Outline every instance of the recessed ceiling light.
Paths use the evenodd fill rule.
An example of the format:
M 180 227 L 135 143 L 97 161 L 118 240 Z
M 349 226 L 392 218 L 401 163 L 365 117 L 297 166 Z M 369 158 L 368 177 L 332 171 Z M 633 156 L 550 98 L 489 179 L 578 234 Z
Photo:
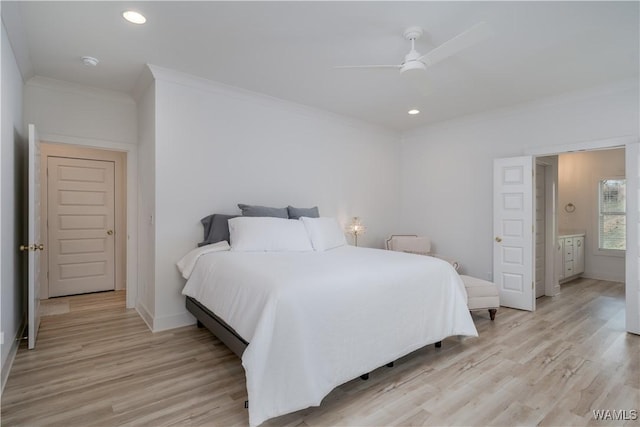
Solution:
M 146 22 L 146 18 L 141 14 L 138 12 L 130 10 L 123 12 L 123 17 L 128 21 L 135 24 L 143 24 Z
M 97 58 L 89 56 L 83 56 L 81 59 L 84 65 L 94 67 L 99 63 L 99 60 Z
M 408 114 L 411 115 L 416 115 L 420 113 L 421 112 L 417 109 L 412 109 L 408 111 Z

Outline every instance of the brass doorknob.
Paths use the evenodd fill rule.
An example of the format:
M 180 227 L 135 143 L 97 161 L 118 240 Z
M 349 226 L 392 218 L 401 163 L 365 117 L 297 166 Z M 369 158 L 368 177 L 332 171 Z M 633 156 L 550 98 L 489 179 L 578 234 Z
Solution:
M 114 234 L 113 230 L 108 230 L 107 233 L 109 235 L 113 235 Z
M 499 243 L 502 241 L 502 238 L 498 237 L 495 237 L 495 241 Z
M 42 244 L 33 244 L 31 245 L 20 245 L 20 248 L 19 246 L 20 251 L 31 251 L 44 250 L 44 245 Z

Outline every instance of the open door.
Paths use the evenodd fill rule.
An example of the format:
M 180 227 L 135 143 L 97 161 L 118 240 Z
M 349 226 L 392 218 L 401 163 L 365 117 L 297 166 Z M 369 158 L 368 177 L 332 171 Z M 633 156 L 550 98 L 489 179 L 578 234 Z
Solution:
M 41 243 L 40 222 L 40 142 L 34 125 L 30 123 L 29 128 L 28 166 L 28 244 L 21 246 L 20 249 L 28 252 L 28 349 L 34 349 L 40 320 L 39 310 L 40 306 L 40 253 L 44 248 Z
M 498 287 L 500 295 L 500 305 L 530 311 L 535 311 L 533 241 L 534 236 L 533 215 L 533 186 L 534 158 L 530 156 L 494 159 L 494 225 L 493 278 Z
M 640 202 L 639 198 L 640 192 L 640 144 L 636 142 L 626 144 L 625 161 L 627 189 L 626 193 L 627 201 L 626 237 L 625 268 L 626 281 L 625 285 L 626 319 L 626 331 L 636 334 L 640 334 L 640 272 L 639 268 L 640 254 Z

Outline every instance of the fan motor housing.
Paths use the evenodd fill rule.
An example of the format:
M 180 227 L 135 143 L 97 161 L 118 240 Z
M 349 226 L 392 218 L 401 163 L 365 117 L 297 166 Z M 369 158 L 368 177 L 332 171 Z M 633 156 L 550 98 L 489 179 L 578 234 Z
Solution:
M 411 71 L 416 70 L 421 71 L 426 69 L 426 65 L 422 62 L 417 60 L 412 60 L 414 61 L 409 61 L 404 63 L 400 69 L 400 73 L 404 73 L 408 71 Z

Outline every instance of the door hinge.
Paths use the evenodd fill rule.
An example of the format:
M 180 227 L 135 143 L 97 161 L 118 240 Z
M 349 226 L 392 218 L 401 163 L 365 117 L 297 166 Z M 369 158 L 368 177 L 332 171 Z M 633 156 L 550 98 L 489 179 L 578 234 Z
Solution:
M 535 287 L 535 285 L 533 281 L 532 282 L 532 289 L 536 288 Z

